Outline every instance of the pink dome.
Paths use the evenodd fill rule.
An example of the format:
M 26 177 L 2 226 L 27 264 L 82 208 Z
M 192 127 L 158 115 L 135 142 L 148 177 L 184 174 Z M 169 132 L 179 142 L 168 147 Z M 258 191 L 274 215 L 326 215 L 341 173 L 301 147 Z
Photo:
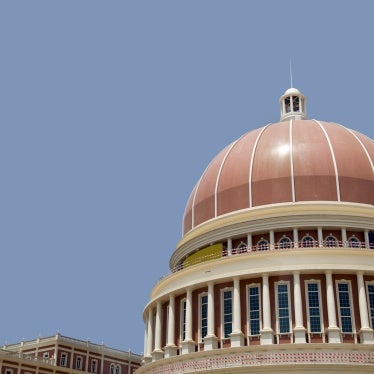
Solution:
M 194 188 L 187 203 L 183 220 L 183 234 L 206 221 L 225 214 L 240 210 L 268 204 L 301 202 L 306 201 L 334 201 L 374 204 L 374 177 L 373 172 L 374 142 L 363 134 L 346 128 L 338 124 L 311 120 L 294 120 L 271 124 L 247 133 L 221 151 L 211 162 Z

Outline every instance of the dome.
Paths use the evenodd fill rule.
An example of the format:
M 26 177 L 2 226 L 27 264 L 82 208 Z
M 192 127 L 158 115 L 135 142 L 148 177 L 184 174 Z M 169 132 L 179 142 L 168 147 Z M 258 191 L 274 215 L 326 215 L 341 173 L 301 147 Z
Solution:
M 291 120 L 271 124 L 247 133 L 223 149 L 211 162 L 194 188 L 187 203 L 183 220 L 183 235 L 202 223 L 220 216 L 237 211 L 270 204 L 324 201 L 362 203 L 360 204 L 374 204 L 374 181 L 373 172 L 374 142 L 367 136 L 338 124 L 314 120 Z M 282 97 L 288 94 L 297 94 L 286 92 Z
M 286 90 L 284 94 L 285 95 L 299 95 L 301 94 L 299 90 L 295 88 L 290 88 Z

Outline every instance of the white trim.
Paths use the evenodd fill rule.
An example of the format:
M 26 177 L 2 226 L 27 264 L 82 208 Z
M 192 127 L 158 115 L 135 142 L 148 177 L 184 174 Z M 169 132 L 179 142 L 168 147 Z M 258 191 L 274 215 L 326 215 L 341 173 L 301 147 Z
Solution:
M 292 202 L 296 202 L 295 187 L 294 171 L 293 158 L 293 121 L 291 118 L 290 122 L 289 137 L 289 144 L 290 164 L 291 183 L 292 193 Z
M 98 360 L 96 359 L 91 359 L 90 368 L 90 372 L 93 373 L 97 373 L 98 366 L 97 363 L 98 365 Z
M 61 352 L 59 360 L 59 366 L 63 367 L 67 367 L 67 365 L 68 353 L 66 352 Z M 64 361 L 64 362 L 61 361 L 65 360 Z
M 75 358 L 75 369 L 78 370 L 82 370 L 83 358 L 81 355 L 77 355 Z M 79 361 L 79 366 L 78 364 Z
M 226 160 L 231 151 L 238 141 L 248 134 L 244 134 L 238 139 L 232 143 L 228 146 L 228 149 L 222 160 L 217 176 L 216 181 L 214 195 L 214 217 L 217 217 L 218 211 L 218 187 L 221 173 Z
M 324 340 L 324 323 L 322 305 L 321 280 L 309 279 L 305 281 L 305 292 L 306 304 L 307 326 L 307 331 L 308 335 L 319 334 L 321 334 Z M 311 332 L 310 317 L 309 294 L 308 289 L 308 285 L 310 284 L 317 284 L 318 299 L 319 307 L 320 328 L 320 332 Z
M 352 292 L 351 281 L 349 280 L 342 279 L 338 279 L 335 284 L 336 290 L 337 299 L 338 313 L 339 327 L 342 335 L 350 334 L 354 335 L 355 341 L 356 343 L 356 337 L 357 339 L 356 332 L 355 321 L 353 303 Z M 342 325 L 340 300 L 339 289 L 339 284 L 346 284 L 348 285 L 349 305 L 351 322 L 352 330 L 351 332 L 343 332 Z
M 206 297 L 207 299 L 206 303 L 207 307 L 207 314 L 206 318 L 207 326 L 206 325 L 207 333 L 208 336 L 208 307 L 209 309 L 208 300 L 208 292 L 203 292 L 198 295 L 198 309 L 198 341 L 199 343 L 203 343 L 204 336 L 203 338 L 202 333 L 202 297 Z
M 373 286 L 374 288 L 374 281 L 367 281 L 365 285 L 366 287 L 366 291 L 367 303 L 369 320 L 369 324 L 372 329 L 374 329 L 374 325 L 372 322 L 374 318 L 374 312 L 373 310 L 373 315 L 371 312 L 370 300 L 369 295 L 369 286 Z M 372 309 L 374 310 L 374 308 Z M 373 293 L 374 295 L 374 292 Z
M 229 336 L 225 338 L 225 331 L 224 326 L 225 328 L 224 321 L 224 293 L 227 292 L 231 292 L 231 333 L 233 330 L 233 287 L 225 287 L 220 290 L 220 296 L 221 304 L 220 302 L 221 318 L 220 325 L 221 325 L 220 329 L 221 333 L 220 340 L 223 341 L 228 340 L 231 338 Z
M 247 325 L 247 334 L 248 338 L 253 337 L 260 336 L 260 332 L 262 329 L 262 294 L 261 289 L 262 291 L 262 285 L 259 283 L 251 283 L 246 286 L 246 299 Z M 259 301 L 259 334 L 252 334 L 251 328 L 250 325 L 250 311 L 251 313 L 250 304 L 250 295 L 249 293 L 251 288 L 258 288 L 259 294 L 258 293 Z
M 275 293 L 274 293 L 276 298 L 275 302 L 276 308 L 276 326 L 277 338 L 281 335 L 290 335 L 292 332 L 292 312 L 291 308 L 290 287 L 290 282 L 288 281 L 284 281 L 279 281 L 274 283 Z M 287 287 L 288 307 L 289 327 L 289 331 L 287 332 L 280 332 L 279 318 L 279 314 L 278 293 L 278 286 L 280 285 L 286 285 Z
M 249 181 L 248 185 L 249 191 L 249 208 L 252 208 L 253 204 L 252 189 L 252 181 L 253 163 L 254 159 L 258 143 L 263 133 L 267 127 L 271 125 L 271 123 L 269 123 L 261 129 L 261 130 L 257 137 L 253 147 L 250 163 L 249 176 Z
M 341 200 L 340 193 L 339 178 L 336 160 L 333 148 L 329 137 L 326 130 L 322 124 L 322 123 L 316 120 L 312 120 L 319 125 L 323 132 L 328 143 L 333 163 L 334 168 L 336 185 L 337 195 L 337 201 L 340 202 Z
M 182 343 L 185 339 L 186 338 L 182 336 L 185 335 L 186 337 L 186 332 L 187 306 L 187 298 L 185 297 L 180 300 L 180 316 L 179 320 L 180 328 L 180 343 Z M 186 314 L 184 314 L 184 309 L 186 309 Z
M 372 160 L 367 149 L 366 148 L 357 135 L 350 129 L 340 124 L 337 124 L 346 130 L 358 141 L 362 148 L 368 159 L 370 164 L 373 171 L 374 173 L 374 165 Z

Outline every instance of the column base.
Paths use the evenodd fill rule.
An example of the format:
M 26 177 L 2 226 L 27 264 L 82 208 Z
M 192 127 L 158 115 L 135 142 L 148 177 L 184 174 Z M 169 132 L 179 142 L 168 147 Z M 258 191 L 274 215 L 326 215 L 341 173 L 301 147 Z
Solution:
M 328 343 L 341 343 L 341 338 L 340 329 L 337 327 L 330 327 L 327 329 Z
M 208 335 L 203 339 L 204 343 L 204 351 L 206 351 L 216 349 L 218 348 L 218 338 L 214 335 Z
M 143 360 L 144 364 L 147 364 L 152 362 L 152 356 L 144 356 Z
M 192 340 L 184 340 L 181 345 L 182 349 L 181 352 L 182 354 L 186 354 L 195 352 L 195 342 Z
M 305 328 L 301 326 L 302 327 L 295 327 L 293 331 L 294 337 L 294 343 L 297 344 L 301 344 L 306 343 L 306 330 Z
M 236 331 L 238 332 L 232 332 L 230 335 L 230 342 L 231 347 L 239 347 L 244 346 L 244 334 L 240 331 Z
M 260 345 L 267 345 L 274 344 L 274 331 L 271 329 L 265 329 L 260 331 Z
M 156 350 L 152 352 L 152 362 L 157 361 L 164 358 L 164 352 L 161 350 Z
M 164 347 L 164 358 L 168 358 L 173 357 L 177 355 L 177 350 L 178 350 L 177 346 L 173 345 L 168 345 Z
M 360 338 L 360 343 L 365 344 L 373 344 L 374 342 L 374 333 L 372 329 L 370 328 L 364 328 L 359 331 Z

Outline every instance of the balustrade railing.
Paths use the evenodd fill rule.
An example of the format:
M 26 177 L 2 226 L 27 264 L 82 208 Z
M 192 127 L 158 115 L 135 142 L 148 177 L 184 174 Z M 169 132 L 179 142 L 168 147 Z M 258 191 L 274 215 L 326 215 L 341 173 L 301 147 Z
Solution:
M 370 250 L 374 250 L 374 243 L 367 244 L 367 243 L 359 241 L 349 241 L 327 240 L 320 241 L 314 240 L 306 240 L 308 241 L 290 242 L 292 241 L 283 242 L 254 245 L 250 247 L 242 245 L 239 247 L 230 249 L 226 248 L 223 249 L 221 257 L 223 258 L 238 255 L 246 255 L 259 252 L 273 250 L 279 251 L 280 250 L 288 250 L 314 248 L 346 248 Z M 208 261 L 217 259 L 217 255 L 215 252 L 214 254 L 201 257 L 195 260 L 186 261 L 178 265 L 172 269 L 172 273 L 176 272 L 197 264 Z

